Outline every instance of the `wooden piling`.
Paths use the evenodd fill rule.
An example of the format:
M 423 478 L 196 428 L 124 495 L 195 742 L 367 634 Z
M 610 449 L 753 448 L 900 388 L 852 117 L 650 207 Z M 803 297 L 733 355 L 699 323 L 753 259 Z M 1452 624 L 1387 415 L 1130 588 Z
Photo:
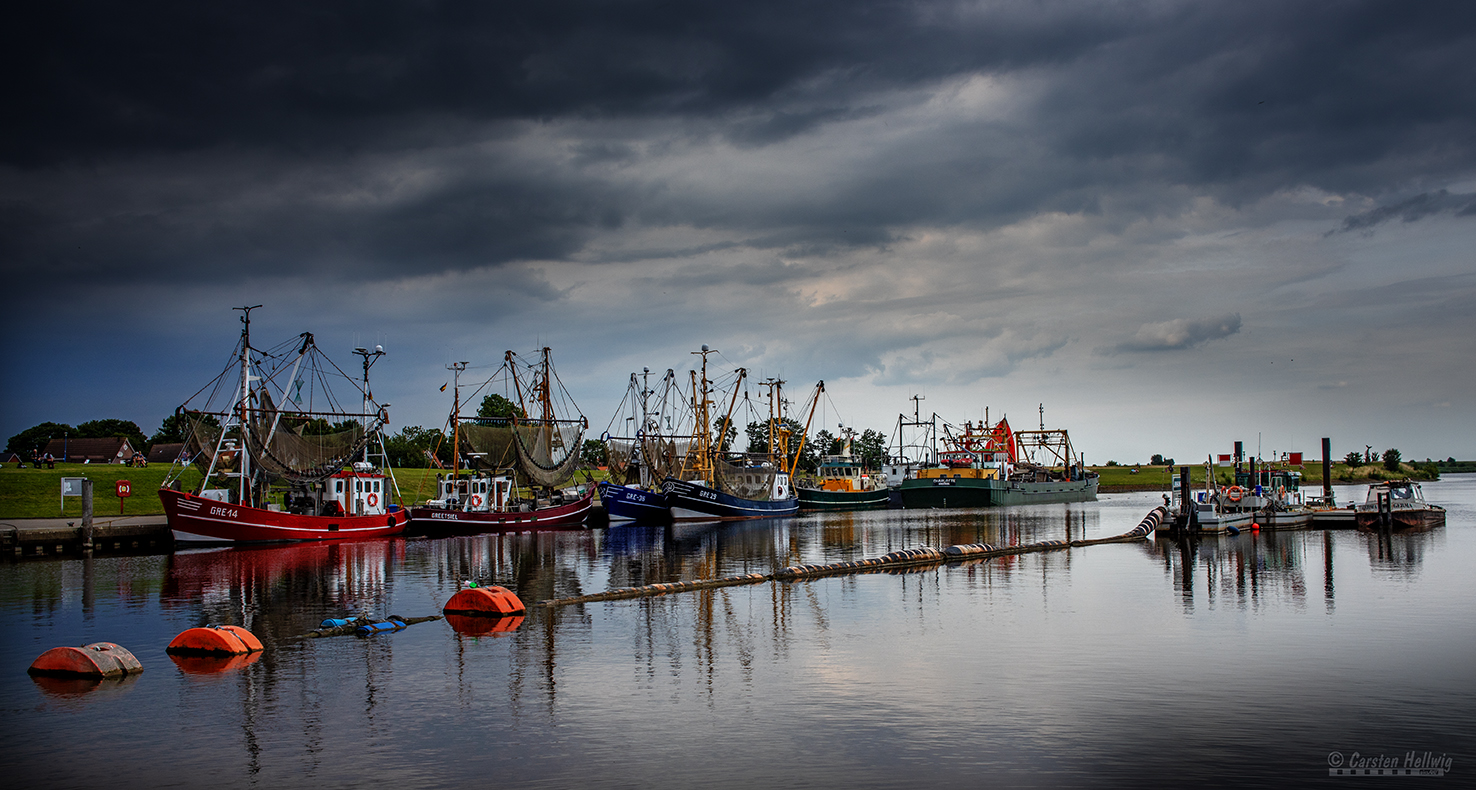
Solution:
M 87 477 L 81 480 L 82 496 L 82 547 L 85 551 L 93 548 L 93 518 L 94 496 L 93 481 Z

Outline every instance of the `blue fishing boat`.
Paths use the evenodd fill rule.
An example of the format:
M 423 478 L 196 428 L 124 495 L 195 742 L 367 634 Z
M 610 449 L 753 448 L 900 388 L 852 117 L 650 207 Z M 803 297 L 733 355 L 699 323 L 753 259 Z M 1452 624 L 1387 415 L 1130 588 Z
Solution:
M 700 387 L 694 370 L 693 383 L 694 439 L 679 474 L 666 476 L 661 485 L 674 521 L 747 519 L 793 515 L 799 511 L 799 502 L 791 483 L 794 467 L 803 448 L 804 432 L 792 453 L 789 446 L 791 430 L 784 425 L 781 380 L 771 378 L 762 384 L 769 389 L 768 445 L 765 452 L 751 455 L 727 452 L 720 439 L 727 437 L 741 384 L 747 374 L 744 368 L 737 369 L 727 413 L 715 435 L 710 431 L 713 387 L 707 376 L 707 356 L 712 352 L 705 344 L 699 352 L 702 356 Z M 821 381 L 811 402 L 810 417 L 824 389 Z
M 788 474 L 756 469 L 754 477 L 773 477 L 772 496 L 766 499 L 736 496 L 722 491 L 698 481 L 685 481 L 669 478 L 663 481 L 662 489 L 674 521 L 745 519 L 792 515 L 798 512 L 799 501 L 788 488 Z
M 670 512 L 659 482 L 662 475 L 679 468 L 689 440 L 676 441 L 663 436 L 662 417 L 677 390 L 675 372 L 668 369 L 662 382 L 656 410 L 652 409 L 652 396 L 657 393 L 649 385 L 650 368 L 644 368 L 641 374 L 631 373 L 627 394 L 611 419 L 609 429 L 601 436 L 609 478 L 598 484 L 599 497 L 612 525 L 654 525 L 670 523 Z M 617 436 L 610 433 L 621 423 L 625 424 L 619 431 L 634 435 Z
M 670 520 L 671 516 L 666 495 L 662 491 L 601 481 L 597 485 L 600 501 L 607 513 L 611 524 L 663 524 Z

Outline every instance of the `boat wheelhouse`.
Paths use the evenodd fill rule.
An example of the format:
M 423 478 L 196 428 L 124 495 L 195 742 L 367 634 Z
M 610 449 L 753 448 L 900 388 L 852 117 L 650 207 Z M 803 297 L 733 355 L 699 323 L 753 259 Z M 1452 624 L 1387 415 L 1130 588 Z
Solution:
M 1371 484 L 1365 502 L 1355 508 L 1356 525 L 1362 528 L 1403 529 L 1425 529 L 1445 525 L 1446 513 L 1444 508 L 1426 502 L 1419 484 L 1412 480 L 1407 479 Z
M 801 510 L 849 510 L 888 507 L 890 494 L 885 473 L 867 471 L 859 460 L 850 453 L 851 443 L 848 436 L 842 454 L 822 456 L 814 479 L 795 484 Z

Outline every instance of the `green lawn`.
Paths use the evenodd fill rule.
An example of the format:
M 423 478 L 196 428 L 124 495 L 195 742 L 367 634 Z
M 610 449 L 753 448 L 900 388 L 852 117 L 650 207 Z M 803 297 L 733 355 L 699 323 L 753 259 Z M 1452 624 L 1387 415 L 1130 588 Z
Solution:
M 105 464 L 91 465 L 58 463 L 55 469 L 17 469 L 13 463 L 0 468 L 0 519 L 81 517 L 81 497 L 66 497 L 64 509 L 59 507 L 60 478 L 65 477 L 86 477 L 94 481 L 94 516 L 99 517 L 118 514 L 119 500 L 115 493 L 116 480 L 130 480 L 132 495 L 123 502 L 123 515 L 150 515 L 163 513 L 162 504 L 155 493 L 169 470 L 169 465 L 154 465 L 144 468 Z M 436 469 L 409 468 L 393 470 L 401 495 L 400 504 L 408 508 L 434 497 Z M 193 490 L 199 483 L 201 475 L 197 470 L 189 469 L 182 480 L 184 490 Z M 576 482 L 581 483 L 588 479 L 584 471 L 576 473 Z M 606 473 L 594 470 L 595 480 L 603 479 Z
M 1173 469 L 1168 466 L 1140 466 L 1090 467 L 1100 475 L 1100 486 L 1104 491 L 1123 490 L 1168 490 Z M 1378 464 L 1354 467 L 1335 462 L 1331 467 L 1334 484 L 1351 483 L 1364 483 L 1377 480 L 1410 478 L 1422 479 L 1420 471 L 1409 464 L 1402 464 L 1399 472 L 1390 472 Z M 1288 467 L 1302 473 L 1302 488 L 1314 487 L 1320 488 L 1322 484 L 1322 464 L 1318 461 L 1310 461 L 1301 467 Z M 1196 488 L 1204 486 L 1205 466 L 1201 463 L 1191 466 L 1191 484 Z M 1218 467 L 1214 468 L 1216 479 L 1223 485 L 1229 485 L 1233 480 L 1233 468 Z
M 120 501 L 115 494 L 115 483 L 121 479 L 130 480 L 131 496 L 122 501 L 123 515 L 146 515 L 163 513 L 162 504 L 155 493 L 169 470 L 169 466 L 157 464 L 143 469 L 111 464 L 70 464 L 58 463 L 54 469 L 17 469 L 14 464 L 5 465 L 0 471 L 0 518 L 38 518 L 81 517 L 81 497 L 67 497 L 60 508 L 60 478 L 65 477 L 83 477 L 93 480 L 95 518 L 118 514 Z M 200 474 L 192 469 L 186 472 L 182 485 L 188 490 L 199 483 Z

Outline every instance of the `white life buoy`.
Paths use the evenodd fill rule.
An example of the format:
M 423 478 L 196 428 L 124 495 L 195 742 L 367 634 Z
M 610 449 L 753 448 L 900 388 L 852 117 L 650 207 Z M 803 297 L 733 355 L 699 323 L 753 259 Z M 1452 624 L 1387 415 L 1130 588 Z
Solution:
M 378 502 L 378 497 L 376 493 L 371 492 L 367 495 L 366 499 L 366 503 L 371 507 L 377 506 Z

